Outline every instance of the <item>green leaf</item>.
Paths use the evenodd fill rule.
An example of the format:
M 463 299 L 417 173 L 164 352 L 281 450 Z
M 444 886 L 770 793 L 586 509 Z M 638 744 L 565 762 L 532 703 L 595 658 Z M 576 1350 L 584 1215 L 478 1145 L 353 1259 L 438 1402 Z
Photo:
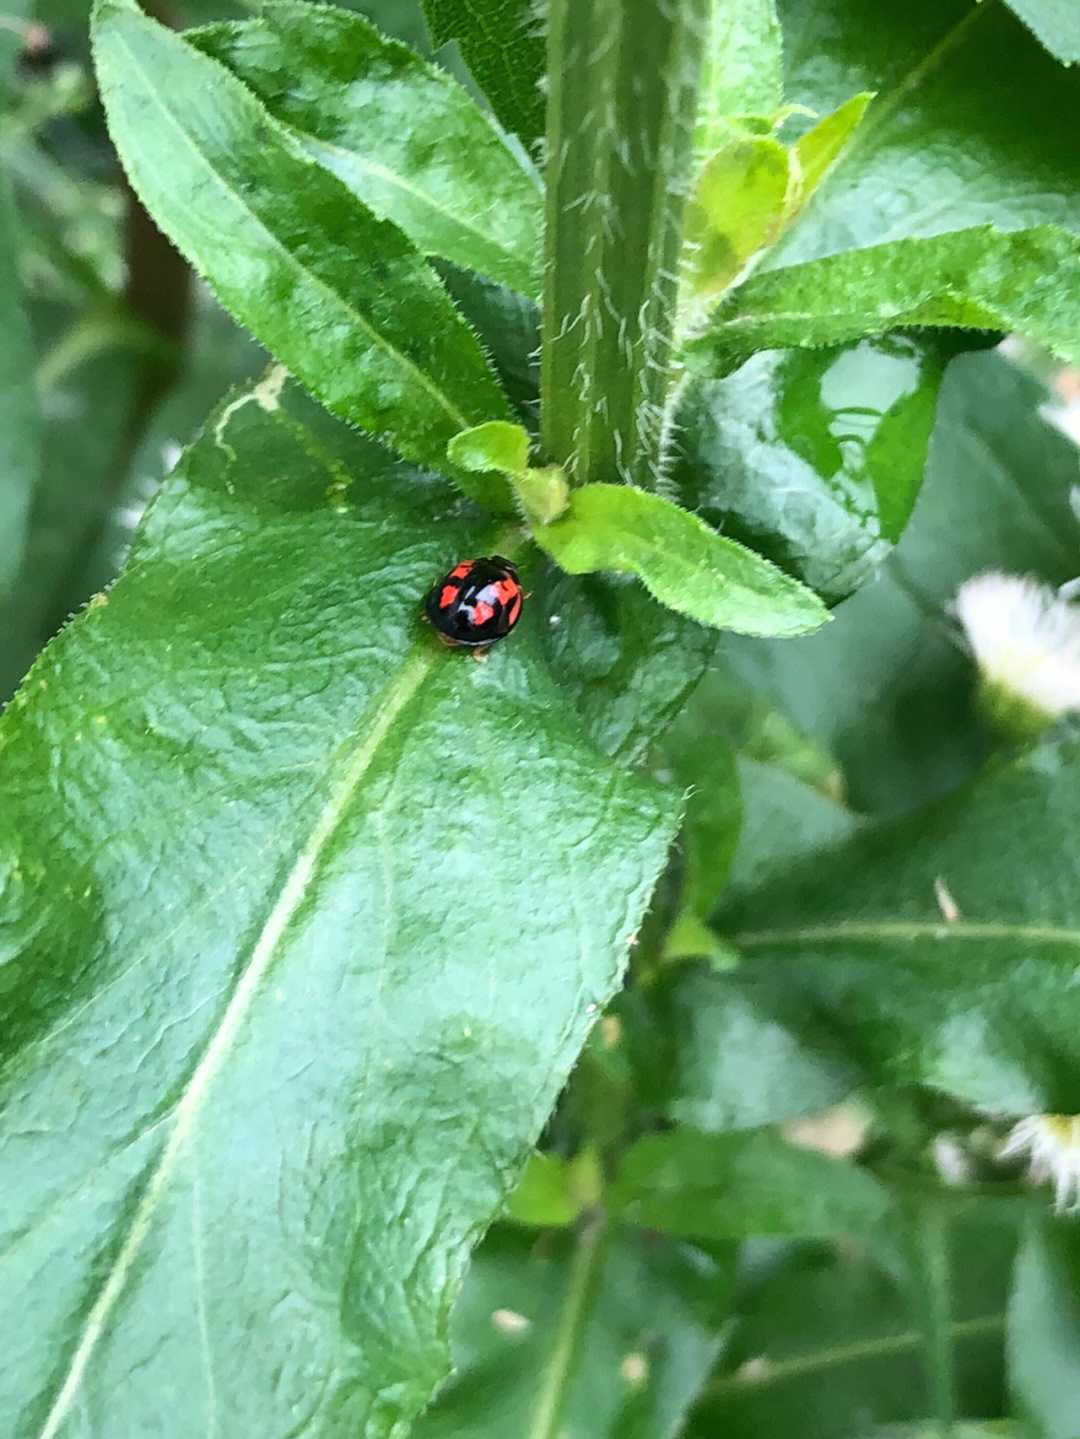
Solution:
M 682 1244 L 618 1227 L 607 1239 L 599 1256 L 588 1308 L 572 1349 L 565 1345 L 573 1269 L 571 1244 L 561 1235 L 538 1248 L 533 1237 L 508 1233 L 501 1227 L 494 1230 L 476 1254 L 451 1321 L 455 1375 L 430 1411 L 412 1428 L 413 1439 L 490 1439 L 494 1436 L 563 1436 L 567 1439 L 650 1439 L 678 1432 L 684 1413 L 709 1372 L 719 1349 L 729 1266 Z M 558 1429 L 544 1424 L 545 1407 L 558 1397 Z
M 771 135 L 744 135 L 730 141 L 707 161 L 697 178 L 688 211 L 686 237 L 692 259 L 689 281 L 693 295 L 699 300 L 724 290 L 756 254 L 772 243 L 798 218 L 821 179 L 843 150 L 860 121 L 872 96 L 864 94 L 854 97 L 810 130 L 790 151 Z
M 558 680 L 561 691 L 572 701 L 595 743 L 608 754 L 626 764 L 640 761 L 656 738 L 677 715 L 701 677 L 717 645 L 717 633 L 659 605 L 640 585 L 624 578 L 600 574 L 572 576 L 553 569 L 543 578 L 532 606 L 539 609 L 547 662 Z
M 274 117 L 295 132 L 309 155 L 337 176 L 379 217 L 394 222 L 423 254 L 441 256 L 536 297 L 538 293 L 543 203 L 538 175 L 459 85 L 400 43 L 387 40 L 363 17 L 328 5 L 307 4 L 300 0 L 269 0 L 257 19 L 188 33 L 187 41 L 225 65 L 254 92 Z
M 925 1419 L 930 1410 L 918 1329 L 912 1324 L 909 1286 L 858 1245 L 802 1244 L 758 1259 L 735 1296 L 731 1342 L 725 1348 L 719 1371 L 704 1392 L 684 1431 L 689 1439 L 756 1439 L 773 1434 L 803 1439 L 937 1439 L 941 1432 Z M 1006 1287 L 1013 1244 L 1010 1229 L 975 1213 L 959 1227 L 952 1337 L 958 1355 L 963 1413 L 991 1417 L 1001 1413 L 1003 1382 L 1001 1344 Z M 983 1431 L 966 1424 L 956 1428 L 957 1439 L 982 1439 L 1013 1432 L 996 1424 Z
M 502 125 L 530 146 L 544 131 L 544 99 L 541 86 L 544 73 L 544 50 L 543 31 L 530 0 L 422 0 L 435 47 L 456 41 L 472 74 Z
M 1007 1346 L 1009 1385 L 1016 1414 L 1039 1439 L 1076 1439 L 1080 1395 L 1080 1260 L 1075 1235 L 1067 1224 L 1054 1224 L 1030 1222 L 1017 1255 L 1013 1288 L 1008 1307 Z
M 911 514 L 922 480 L 941 380 L 952 347 L 924 336 L 891 335 L 812 351 L 767 351 L 754 356 L 726 379 L 690 383 L 679 414 L 680 455 L 672 475 L 676 498 L 731 537 L 749 544 L 831 600 L 839 600 L 867 581 L 900 535 Z
M 47 649 L 5 714 L 0 742 L 5 980 L 0 993 L 2 1083 L 0 1329 L 7 1337 L 0 1407 L 13 1434 L 60 1435 L 84 1419 L 101 1432 L 201 1437 L 215 1425 L 271 1438 L 389 1433 L 417 1413 L 446 1372 L 445 1319 L 470 1248 L 503 1198 L 545 1120 L 598 1008 L 609 998 L 674 829 L 679 798 L 618 770 L 588 743 L 543 666 L 531 613 L 485 666 L 445 649 L 418 622 L 424 589 L 452 555 L 482 552 L 500 537 L 465 517 L 447 484 L 398 466 L 296 394 L 263 383 L 224 404 L 151 507 L 125 574 Z
M 534 523 L 546 524 L 561 515 L 567 507 L 568 488 L 565 476 L 558 466 L 530 467 L 528 462 L 531 446 L 529 434 L 522 426 L 500 421 L 493 421 L 459 433 L 448 445 L 448 458 L 455 467 L 471 472 L 498 472 L 505 476 L 525 516 Z
M 733 1238 L 769 1234 L 825 1236 L 855 1232 L 881 1221 L 891 1202 L 886 1192 L 869 1174 L 819 1153 L 790 1144 L 769 1130 L 722 1135 L 680 1128 L 640 1139 L 624 1153 L 608 1196 L 608 1205 L 616 1215 L 670 1235 L 704 1239 Z
M 1068 360 L 1080 359 L 1080 237 L 1052 226 L 1004 234 L 985 226 L 925 239 L 903 240 L 755 275 L 725 296 L 710 318 L 708 331 L 686 345 L 687 365 L 701 374 L 726 374 L 757 350 L 789 346 L 811 347 L 842 343 L 904 326 L 927 326 L 1018 331 Z
M 915 236 L 928 236 L 990 223 L 1005 231 L 1050 224 L 1080 232 L 1080 154 L 1061 124 L 1048 123 L 1047 116 L 1075 114 L 1080 106 L 1080 75 L 1055 63 L 1003 5 L 975 5 L 968 0 L 910 0 L 901 7 L 883 5 L 880 0 L 781 0 L 788 100 L 821 114 L 835 108 L 856 90 L 875 90 L 878 96 L 846 154 L 825 179 L 798 226 L 792 228 L 763 263 L 771 267 Z
M 849 837 L 855 828 L 855 818 L 847 808 L 775 765 L 740 756 L 736 767 L 743 798 L 743 821 L 728 886 L 733 891 L 758 885 L 771 873 L 777 877 L 798 858 Z
M 974 711 L 975 669 L 959 643 L 949 607 L 961 582 L 973 574 L 993 570 L 1036 575 L 1055 585 L 1077 576 L 1080 533 L 1069 499 L 1077 478 L 1077 450 L 1040 412 L 1048 397 L 1041 385 L 996 354 L 983 353 L 953 360 L 942 386 L 924 487 L 907 531 L 875 581 L 835 610 L 833 621 L 821 635 L 782 644 L 725 639 L 724 652 L 753 686 L 773 697 L 800 728 L 822 742 L 840 761 L 850 802 L 855 809 L 895 814 L 953 787 L 974 773 L 986 758 L 992 738 Z
M 492 421 L 462 432 L 452 438 L 448 447 L 448 455 L 453 463 L 473 471 L 495 471 L 518 475 L 524 473 L 528 467 L 531 445 L 530 437 L 523 426 L 500 421 Z
M 534 527 L 533 538 L 562 568 L 575 575 L 603 569 L 636 574 L 658 601 L 703 623 L 744 633 L 788 635 L 816 629 L 827 617 L 824 607 L 812 592 L 745 547 L 713 531 L 697 517 L 665 499 L 630 486 L 595 484 L 573 490 L 566 514 L 550 525 Z
M 792 184 L 790 157 L 787 148 L 771 136 L 753 135 L 735 138 L 710 157 L 696 179 L 687 217 L 686 237 L 692 262 L 689 284 L 695 297 L 713 296 L 726 288 L 738 275 L 752 256 L 776 239 L 783 227 L 785 210 Z
M 19 253 L 17 218 L 10 180 L 4 168 L 0 164 L 0 334 L 4 335 L 0 350 L 0 596 L 5 596 L 12 586 L 26 548 L 32 499 L 40 473 L 41 449 L 39 402 L 34 381 L 34 360 L 27 316 L 23 305 L 18 267 Z
M 812 859 L 781 883 L 767 884 L 725 910 L 723 931 L 746 958 L 746 972 L 790 989 L 792 1003 L 827 1021 L 875 1085 L 922 1084 L 996 1113 L 1068 1112 L 1080 1077 L 1080 1011 L 1073 996 L 1080 959 L 1080 742 L 1064 740 L 1042 747 L 937 805 L 848 841 L 833 853 Z
M 1066 64 L 1074 64 L 1080 61 L 1080 14 L 1070 0 L 1005 0 L 1009 7 L 1032 31 L 1049 52 Z
M 643 1102 L 672 1119 L 700 1130 L 722 1132 L 751 1129 L 823 1110 L 845 1096 L 858 1082 L 858 1068 L 830 1037 L 828 1026 L 767 976 L 738 970 L 719 974 L 709 965 L 696 963 L 667 969 L 645 991 L 631 991 L 619 997 L 616 1010 L 623 1022 L 627 1048 Z
M 220 301 L 331 410 L 422 464 L 444 467 L 446 446 L 452 435 L 474 423 L 509 415 L 508 407 L 476 340 L 421 257 L 395 227 L 377 219 L 333 176 L 316 164 L 234 76 L 123 0 L 99 0 L 94 11 L 95 57 L 110 128 L 132 183 L 149 212 L 208 282 Z M 498 504 L 503 487 L 458 477 L 479 502 Z
M 664 738 L 662 753 L 687 797 L 680 839 L 682 859 L 682 906 L 700 918 L 706 918 L 717 900 L 735 855 L 742 817 L 740 784 L 732 747 L 720 736 L 713 736 L 707 746 L 702 746 L 700 729 L 688 715 L 689 723 L 677 723 Z
M 585 1194 L 579 1164 L 545 1152 L 532 1153 L 516 1186 L 506 1201 L 505 1214 L 515 1223 L 539 1227 L 566 1227 L 579 1218 L 586 1204 L 596 1198 Z
M 869 104 L 875 98 L 871 92 L 864 92 L 853 96 L 817 122 L 792 148 L 799 176 L 798 205 L 789 218 L 789 222 L 799 214 L 830 168 L 844 152 L 858 128 Z
M 727 117 L 751 114 L 770 116 L 779 109 L 783 101 L 782 40 L 774 0 L 742 0 L 736 5 L 723 0 L 710 0 L 709 14 L 695 148 L 701 157 L 709 154 L 728 138 Z

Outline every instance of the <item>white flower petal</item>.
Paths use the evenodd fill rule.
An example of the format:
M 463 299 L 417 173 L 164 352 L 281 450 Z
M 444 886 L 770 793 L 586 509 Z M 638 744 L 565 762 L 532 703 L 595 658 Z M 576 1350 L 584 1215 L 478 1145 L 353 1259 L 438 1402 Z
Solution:
M 1035 579 L 990 572 L 967 580 L 957 592 L 954 608 L 985 680 L 1052 718 L 1080 708 L 1080 607 Z

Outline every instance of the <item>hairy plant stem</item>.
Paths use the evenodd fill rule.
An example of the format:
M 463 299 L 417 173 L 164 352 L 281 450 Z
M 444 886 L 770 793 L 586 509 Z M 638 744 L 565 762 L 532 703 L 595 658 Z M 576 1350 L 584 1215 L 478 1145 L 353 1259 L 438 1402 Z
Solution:
M 548 22 L 548 72 L 546 257 L 541 374 L 541 431 L 547 458 L 562 464 L 576 482 L 625 480 L 650 487 L 663 471 L 667 397 L 674 379 L 671 356 L 685 201 L 708 8 L 707 0 L 550 0 Z

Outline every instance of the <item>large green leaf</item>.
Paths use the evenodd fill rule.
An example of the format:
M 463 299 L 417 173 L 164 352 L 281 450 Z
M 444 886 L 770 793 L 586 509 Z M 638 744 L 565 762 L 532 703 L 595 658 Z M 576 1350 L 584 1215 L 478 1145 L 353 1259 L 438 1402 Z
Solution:
M 791 1144 L 767 1130 L 737 1134 L 710 1134 L 679 1128 L 640 1139 L 623 1154 L 607 1200 L 612 1212 L 665 1234 L 709 1240 L 777 1233 L 811 1237 L 846 1234 L 873 1227 L 883 1219 L 891 1203 L 888 1194 L 866 1171 Z
M 832 1036 L 828 1021 L 807 1010 L 802 996 L 794 997 L 768 975 L 735 970 L 720 974 L 703 962 L 666 969 L 646 990 L 630 990 L 616 1001 L 640 1099 L 666 1116 L 705 1131 L 748 1130 L 822 1110 L 842 1098 L 856 1086 L 860 1076 L 856 1065 Z
M 401 44 L 387 40 L 361 16 L 326 5 L 312 5 L 299 0 L 274 0 L 261 8 L 259 19 L 188 33 L 187 40 L 231 69 L 259 98 L 275 118 L 294 129 L 313 158 L 337 175 L 375 214 L 396 224 L 423 253 L 441 256 L 529 294 L 538 295 L 543 203 L 539 178 L 459 85 Z
M 922 1335 L 912 1320 L 911 1295 L 901 1277 L 887 1271 L 858 1245 L 802 1245 L 756 1258 L 735 1298 L 731 1335 L 718 1372 L 698 1403 L 684 1432 L 691 1439 L 753 1439 L 782 1434 L 793 1439 L 933 1439 L 943 1431 L 927 1419 L 931 1411 L 922 1355 Z M 956 1232 L 953 1271 L 957 1280 L 950 1331 L 958 1374 L 962 1413 L 969 1418 L 997 1418 L 1002 1413 L 1003 1379 L 1001 1340 L 1011 1245 L 1009 1229 L 973 1214 Z M 990 1433 L 964 1423 L 951 1432 L 959 1439 L 990 1439 Z M 994 1425 L 993 1434 L 1013 1434 Z M 912 1427 L 891 1428 L 904 1420 Z
M 1080 1260 L 1071 1226 L 1031 1221 L 1017 1255 L 1013 1289 L 1008 1306 L 1007 1351 L 1010 1389 L 1018 1416 L 1039 1439 L 1076 1439 L 1080 1406 Z
M 1052 225 L 1004 234 L 987 225 L 923 239 L 907 239 L 756 274 L 725 296 L 710 318 L 707 330 L 686 345 L 686 362 L 699 373 L 725 375 L 757 350 L 791 346 L 810 347 L 843 343 L 905 326 L 1018 331 L 1068 360 L 1080 360 L 1080 237 Z
M 724 931 L 746 957 L 745 973 L 787 990 L 791 1005 L 832 1028 L 830 1046 L 842 1044 L 876 1085 L 923 1084 L 994 1112 L 1071 1112 L 1080 1079 L 1080 1009 L 1075 998 L 1080 964 L 1080 740 L 1046 744 L 968 790 L 893 824 L 868 832 L 735 902 L 723 915 Z
M 85 558 L 104 525 L 112 498 L 117 458 L 123 447 L 143 365 L 143 357 L 127 345 L 114 343 L 95 346 L 42 393 L 42 472 L 31 513 L 25 554 L 6 601 L 0 605 L 0 703 L 8 700 L 43 645 L 75 607 L 85 603 L 91 592 L 83 587 L 82 572 Z M 32 308 L 35 330 L 50 346 L 67 344 L 78 321 L 77 313 L 65 306 L 39 304 Z
M 380 451 L 329 420 L 274 377 L 225 404 L 152 506 L 125 574 L 45 651 L 3 718 L 3 945 L 0 1326 L 6 1338 L 0 1404 L 11 1437 L 167 1432 L 172 1436 L 388 1436 L 416 1412 L 445 1373 L 446 1314 L 469 1252 L 537 1135 L 599 1006 L 609 997 L 673 831 L 678 797 L 621 772 L 591 746 L 543 667 L 532 613 L 483 666 L 444 648 L 418 621 L 424 589 L 450 558 L 495 547 L 502 537 L 465 516 L 446 483 L 389 465 Z
M 573 490 L 567 511 L 551 524 L 534 526 L 533 539 L 564 569 L 573 574 L 607 570 L 638 575 L 655 599 L 703 624 L 751 634 L 792 635 L 818 628 L 828 616 L 814 593 L 786 575 L 755 552 L 715 532 L 695 515 L 662 497 L 629 485 L 591 484 Z
M 639 761 L 662 730 L 676 716 L 704 672 L 717 644 L 717 633 L 655 602 L 637 582 L 622 577 L 599 574 L 571 576 L 553 568 L 539 583 L 535 603 L 546 620 L 544 646 L 548 662 L 565 695 L 572 700 L 597 745 L 624 763 Z
M 573 1311 L 574 1250 L 566 1237 L 554 1235 L 538 1246 L 534 1237 L 495 1229 L 476 1254 L 451 1321 L 455 1374 L 438 1401 L 411 1431 L 415 1439 L 491 1439 L 495 1436 L 561 1435 L 568 1439 L 650 1439 L 675 1433 L 685 1411 L 712 1365 L 720 1345 L 728 1266 L 682 1244 L 619 1226 L 598 1245 L 591 1284 L 581 1296 L 581 1314 Z M 538 1427 L 546 1413 L 552 1423 Z
M 867 580 L 903 531 L 919 491 L 948 349 L 925 338 L 891 336 L 811 351 L 769 351 L 754 356 L 727 379 L 690 384 L 680 412 L 679 458 L 672 475 L 679 500 L 732 537 L 746 542 L 829 598 L 839 600 Z
M 28 322 L 21 296 L 21 283 L 18 271 L 19 249 L 15 205 L 9 176 L 0 164 L 0 333 L 4 336 L 0 349 L 0 598 L 6 594 L 16 575 L 27 543 L 30 507 L 40 470 L 40 416 L 34 378 L 34 364 Z
M 838 251 L 987 224 L 1011 230 L 1050 224 L 1080 231 L 1080 155 L 1065 124 L 1052 118 L 1075 114 L 1080 103 L 1080 75 L 1055 63 L 1004 6 L 960 0 L 910 0 L 901 7 L 870 0 L 781 0 L 788 99 L 819 113 L 834 109 L 857 90 L 875 90 L 878 96 L 846 154 L 821 185 L 802 218 L 763 263 L 783 266 Z
M 424 0 L 424 9 L 436 47 L 455 40 L 471 72 L 502 124 L 531 145 L 544 131 L 544 99 L 541 85 L 544 68 L 544 44 L 542 30 L 531 0 Z
M 1009 6 L 1025 23 L 1052 54 L 1068 65 L 1080 61 L 1080 13 L 1070 0 L 1005 0 Z
M 338 179 L 315 162 L 236 77 L 161 25 L 143 16 L 129 0 L 100 0 L 95 9 L 95 50 L 99 79 L 112 134 L 133 185 L 151 214 L 208 282 L 221 302 L 333 412 L 386 441 L 410 459 L 445 469 L 445 446 L 455 432 L 492 418 L 510 418 L 509 408 L 477 342 L 419 253 L 391 223 L 377 219 Z M 473 476 L 466 481 L 470 495 L 492 504 L 509 505 L 506 487 L 498 477 Z
M 781 644 L 725 638 L 724 648 L 746 677 L 779 700 L 795 722 L 834 752 L 841 764 L 851 802 L 856 809 L 896 812 L 959 783 L 985 759 L 990 738 L 973 711 L 975 672 L 958 639 L 948 608 L 960 583 L 974 573 L 998 569 L 1060 583 L 1077 576 L 1080 532 L 1069 498 L 1077 477 L 1077 449 L 1038 413 L 1047 393 L 1037 382 L 994 353 L 956 358 L 943 381 L 923 490 L 906 533 L 876 580 L 833 611 L 833 622 L 821 634 Z

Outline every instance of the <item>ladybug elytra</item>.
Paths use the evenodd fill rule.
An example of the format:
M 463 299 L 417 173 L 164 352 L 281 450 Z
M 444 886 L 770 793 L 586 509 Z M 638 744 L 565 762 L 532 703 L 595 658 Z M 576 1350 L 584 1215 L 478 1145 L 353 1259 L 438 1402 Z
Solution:
M 503 638 L 515 627 L 520 615 L 524 598 L 515 564 L 497 555 L 492 557 L 463 560 L 432 586 L 425 603 L 425 618 L 433 625 L 442 641 L 448 645 L 472 647 L 479 652 Z

